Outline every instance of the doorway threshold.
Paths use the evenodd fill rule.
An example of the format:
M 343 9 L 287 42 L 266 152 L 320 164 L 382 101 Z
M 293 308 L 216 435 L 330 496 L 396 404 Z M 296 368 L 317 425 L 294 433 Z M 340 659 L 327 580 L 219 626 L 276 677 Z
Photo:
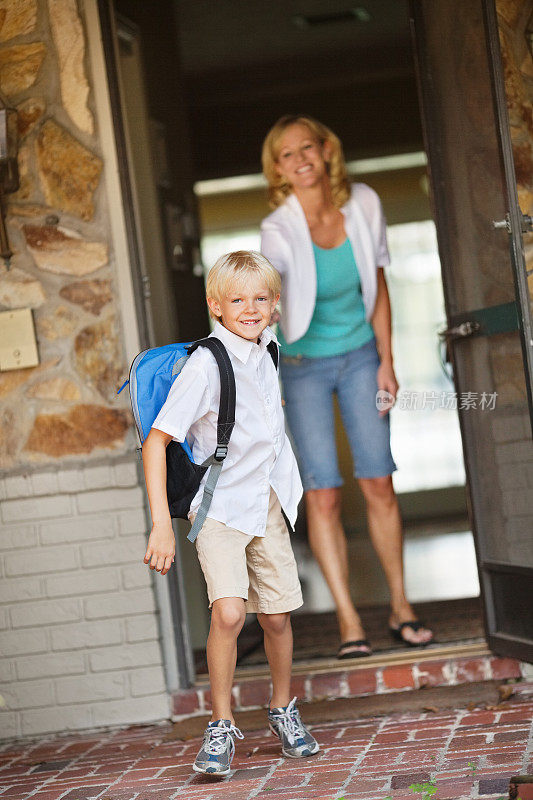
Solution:
M 491 680 L 521 679 L 521 664 L 517 659 L 499 657 L 490 652 L 485 640 L 431 646 L 424 649 L 410 649 L 381 652 L 365 658 L 345 661 L 329 658 L 300 660 L 295 662 L 293 668 L 292 693 L 307 702 L 422 690 L 427 687 L 448 686 Z M 256 709 L 266 706 L 270 698 L 271 688 L 268 665 L 237 667 L 232 693 L 234 710 L 239 711 Z M 193 687 L 172 693 L 173 720 L 198 714 L 204 714 L 210 710 L 210 694 L 208 676 L 200 676 Z
M 339 660 L 334 657 L 299 660 L 294 662 L 292 672 L 293 676 L 311 673 L 316 674 L 344 672 L 361 669 L 377 669 L 397 665 L 411 664 L 416 658 L 416 663 L 445 659 L 467 657 L 484 657 L 490 654 L 487 643 L 483 640 L 475 642 L 434 645 L 429 648 L 405 648 L 401 650 L 382 651 L 367 657 L 343 660 Z M 237 667 L 235 677 L 248 679 L 268 676 L 268 664 L 252 667 Z M 201 684 L 204 679 L 208 683 L 208 677 L 203 675 L 198 678 L 197 685 Z

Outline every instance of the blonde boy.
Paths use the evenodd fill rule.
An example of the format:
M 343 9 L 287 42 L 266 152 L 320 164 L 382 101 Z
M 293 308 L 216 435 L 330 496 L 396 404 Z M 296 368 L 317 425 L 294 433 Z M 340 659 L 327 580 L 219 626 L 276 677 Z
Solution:
M 281 738 L 283 753 L 292 758 L 306 757 L 319 751 L 318 744 L 301 721 L 294 699 L 289 702 L 292 659 L 292 633 L 289 613 L 302 604 L 301 591 L 289 535 L 281 508 L 293 526 L 302 489 L 297 467 L 285 430 L 277 372 L 266 345 L 275 338 L 268 325 L 280 295 L 280 276 L 267 259 L 255 252 L 239 251 L 220 257 L 208 275 L 206 291 L 210 315 L 216 322 L 213 333 L 226 347 L 234 370 L 236 386 L 235 425 L 226 458 L 206 520 L 195 542 L 205 579 L 212 613 L 207 649 L 212 701 L 212 717 L 193 768 L 197 772 L 219 775 L 229 774 L 237 737 L 244 738 L 235 724 L 231 708 L 231 691 L 236 660 L 236 643 L 247 612 L 255 612 L 263 629 L 273 688 L 268 715 L 269 728 Z M 215 450 L 220 388 L 219 370 L 210 351 L 200 347 L 191 355 L 174 384 L 144 444 L 143 459 L 153 525 L 144 562 L 165 575 L 175 555 L 175 541 L 166 499 L 166 470 L 165 449 L 171 440 L 183 441 L 186 435 L 196 463 L 201 463 Z M 192 503 L 190 517 L 195 518 L 203 492 L 203 483 Z

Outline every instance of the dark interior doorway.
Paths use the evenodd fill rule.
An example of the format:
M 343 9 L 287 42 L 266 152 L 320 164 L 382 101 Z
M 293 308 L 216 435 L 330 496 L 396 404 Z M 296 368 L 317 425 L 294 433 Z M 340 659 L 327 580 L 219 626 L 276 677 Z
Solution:
M 483 616 L 480 597 L 421 603 L 416 607 L 423 620 L 430 620 L 436 632 L 436 646 L 463 643 L 484 643 Z M 293 617 L 294 661 L 309 661 L 330 658 L 338 646 L 338 630 L 334 612 L 315 613 L 305 611 Z M 382 605 L 372 605 L 361 608 L 360 612 L 364 627 L 376 655 L 403 650 L 403 645 L 390 637 L 387 630 L 387 607 Z M 262 630 L 257 620 L 252 620 L 239 636 L 237 667 L 247 667 L 264 664 L 266 660 L 263 644 Z M 205 650 L 198 648 L 195 652 L 195 666 L 198 674 L 205 673 L 207 669 Z
M 393 0 L 366 0 L 357 7 L 343 1 L 314 0 L 264 3 L 255 0 L 245 3 L 235 0 L 214 3 L 209 0 L 176 0 L 180 33 L 180 50 L 193 144 L 192 152 L 195 180 L 258 173 L 261 142 L 270 126 L 281 114 L 304 112 L 323 120 L 337 133 L 344 145 L 347 160 L 377 155 L 412 152 L 424 149 L 411 47 L 407 4 Z
M 260 219 L 269 212 L 260 178 L 260 148 L 265 133 L 281 114 L 303 112 L 321 119 L 341 137 L 352 177 L 370 184 L 382 196 L 392 238 L 398 239 L 397 275 L 391 270 L 390 280 L 397 283 L 396 331 L 403 326 L 404 344 L 396 348 L 396 363 L 410 368 L 421 352 L 433 365 L 429 371 L 422 363 L 408 379 L 416 390 L 454 388 L 439 366 L 437 329 L 445 320 L 436 243 L 428 246 L 426 238 L 435 239 L 430 205 L 407 2 L 392 0 L 369 0 L 355 7 L 340 0 L 287 0 L 213 3 L 209 0 L 163 0 L 152 7 L 138 0 L 114 0 L 123 28 L 139 35 L 148 112 L 156 138 L 151 143 L 160 219 L 162 248 L 160 271 L 174 298 L 177 330 L 169 331 L 169 338 L 190 339 L 205 333 L 207 325 L 200 274 L 194 252 L 201 230 L 204 242 L 235 233 L 235 247 L 248 246 L 242 231 L 258 231 Z M 413 476 L 403 484 L 400 495 L 415 603 L 447 601 L 448 606 L 427 606 L 426 622 L 450 617 L 441 627 L 440 641 L 472 639 L 472 627 L 452 623 L 452 604 L 478 595 L 474 551 L 467 516 L 459 430 L 437 427 L 432 409 L 409 426 L 400 411 L 392 430 L 404 428 L 396 446 L 404 453 L 413 450 L 412 441 L 423 431 L 418 453 L 427 457 L 455 437 L 455 450 L 437 461 L 441 471 L 424 484 L 437 460 L 416 469 L 408 465 L 398 473 Z M 339 448 L 346 485 L 343 497 L 346 526 L 350 536 L 350 557 L 354 597 L 380 650 L 390 645 L 384 635 L 387 597 L 382 573 L 368 541 L 362 502 L 353 482 L 346 444 L 340 435 Z M 305 542 L 305 526 L 300 524 L 295 541 L 307 596 L 299 627 L 303 640 L 323 622 L 328 631 L 322 643 L 333 654 L 337 646 L 330 599 Z M 186 605 L 191 646 L 200 662 L 209 623 L 203 581 L 193 548 L 180 541 L 182 574 L 179 578 L 181 602 Z M 412 308 L 439 308 L 434 318 L 425 321 L 424 333 L 413 322 Z M 449 575 L 467 576 L 459 588 L 438 572 L 446 562 Z M 175 618 L 190 656 L 187 626 L 180 611 Z M 168 206 L 182 213 L 177 230 L 168 225 Z M 253 641 L 254 627 L 252 621 L 242 643 Z M 161 169 L 163 139 L 168 173 Z M 187 248 L 183 262 L 176 253 L 184 242 Z M 127 35 L 122 44 L 124 58 L 129 56 Z M 135 137 L 138 129 L 131 119 L 130 136 Z M 455 412 L 447 410 L 445 424 Z M 153 250 L 145 260 L 150 267 Z M 446 472 L 447 456 L 453 462 Z
M 355 8 L 344 3 L 306 2 L 242 3 L 230 1 L 215 6 L 207 0 L 177 0 L 181 60 L 192 145 L 192 167 L 202 221 L 206 267 L 226 249 L 254 246 L 260 219 L 269 212 L 260 180 L 260 150 L 263 136 L 281 114 L 305 112 L 325 122 L 340 136 L 354 178 L 369 183 L 382 196 L 388 220 L 400 241 L 400 226 L 432 224 L 407 3 L 390 0 L 371 0 Z M 465 503 L 464 477 L 452 469 L 425 486 L 416 475 L 402 486 L 400 497 L 406 528 L 408 559 L 415 570 L 432 572 L 432 563 L 447 562 L 450 573 L 458 569 L 469 576 L 462 587 L 448 587 L 441 597 L 420 580 L 413 599 L 428 603 L 422 609 L 429 624 L 436 624 L 439 641 L 461 641 L 483 636 L 479 600 L 466 597 L 478 594 L 475 560 Z M 340 433 L 339 446 L 346 485 L 343 498 L 346 526 L 349 533 L 354 595 L 377 650 L 391 648 L 386 632 L 387 593 L 380 567 L 367 540 L 362 501 L 353 483 L 346 444 Z M 305 543 L 305 522 L 301 516 L 295 543 L 302 575 L 307 612 L 295 616 L 296 658 L 310 657 L 306 643 L 317 629 L 325 631 L 316 655 L 335 654 L 338 642 L 329 593 Z M 407 414 L 396 416 L 396 446 L 407 452 L 416 428 L 428 430 L 422 448 L 428 453 L 446 445 L 450 435 L 444 426 L 439 440 L 436 414 L 420 417 L 411 427 L 401 425 Z M 437 318 L 421 337 L 412 326 L 395 356 L 400 363 L 426 348 L 437 359 Z M 264 659 L 258 627 L 252 619 L 242 636 L 240 665 Z M 411 310 L 405 303 L 408 292 L 416 292 L 398 272 L 396 292 L 396 322 L 428 302 L 423 294 L 411 296 Z M 426 366 L 410 379 L 416 387 L 433 388 L 432 379 L 443 389 L 454 388 L 443 378 L 430 377 Z M 203 646 L 197 639 L 195 651 L 198 670 L 203 668 Z M 475 631 L 463 624 L 472 608 Z M 461 461 L 458 425 L 452 435 Z M 410 586 L 417 587 L 417 575 L 409 575 Z M 410 265 L 416 271 L 416 255 L 410 254 Z M 425 252 L 418 255 L 419 261 L 434 257 Z M 440 462 L 452 457 L 447 450 Z

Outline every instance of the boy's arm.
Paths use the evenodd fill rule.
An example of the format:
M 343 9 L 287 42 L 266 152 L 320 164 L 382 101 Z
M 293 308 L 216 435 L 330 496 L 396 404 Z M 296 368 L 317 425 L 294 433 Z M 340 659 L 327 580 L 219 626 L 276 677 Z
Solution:
M 175 555 L 175 538 L 168 506 L 166 488 L 166 448 L 173 437 L 153 427 L 143 444 L 142 451 L 143 465 L 152 521 L 152 527 L 146 552 L 144 559 L 144 563 L 164 575 L 168 572 Z

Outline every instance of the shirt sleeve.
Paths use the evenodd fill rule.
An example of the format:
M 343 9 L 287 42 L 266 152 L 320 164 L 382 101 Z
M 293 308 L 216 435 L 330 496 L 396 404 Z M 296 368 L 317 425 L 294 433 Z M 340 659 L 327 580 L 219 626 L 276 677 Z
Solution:
M 265 224 L 261 226 L 261 244 L 260 246 L 261 252 L 273 265 L 282 277 L 287 273 L 291 262 L 290 252 L 290 248 L 286 240 L 279 229 L 270 224 Z
M 380 199 L 376 191 L 366 184 L 362 183 L 355 183 L 352 187 L 352 197 L 358 202 L 366 220 L 373 242 L 375 257 L 375 268 L 384 267 L 390 265 L 390 257 L 387 243 L 386 224 L 386 220 Z
M 174 381 L 167 398 L 152 426 L 170 435 L 178 441 L 183 442 L 191 426 L 210 410 L 211 401 L 207 371 L 187 363 Z

